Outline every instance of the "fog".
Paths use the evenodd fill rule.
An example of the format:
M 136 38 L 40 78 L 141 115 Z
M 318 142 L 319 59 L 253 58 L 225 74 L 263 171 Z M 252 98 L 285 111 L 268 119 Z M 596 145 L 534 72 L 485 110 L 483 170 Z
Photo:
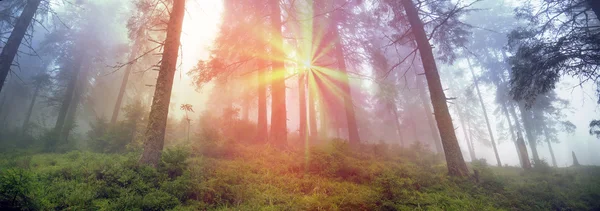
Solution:
M 31 115 L 29 133 L 34 137 L 40 137 L 53 128 L 60 110 L 62 94 L 68 87 L 68 72 L 74 60 L 83 60 L 84 66 L 75 93 L 81 96 L 79 102 L 73 102 L 76 109 L 71 134 L 78 147 L 87 148 L 87 135 L 99 119 L 110 120 L 121 82 L 127 68 L 131 66 L 133 70 L 127 84 L 121 108 L 139 100 L 147 111 L 151 105 L 160 53 L 156 50 L 139 57 L 145 50 L 150 49 L 166 35 L 156 28 L 165 28 L 159 23 L 154 26 L 137 26 L 145 29 L 144 36 L 136 38 L 132 16 L 142 20 L 146 14 L 130 1 L 100 1 L 83 0 L 72 3 L 65 1 L 43 1 L 19 51 L 1 94 L 2 106 L 0 112 L 4 134 L 14 134 L 21 130 L 37 81 L 33 81 L 34 75 L 47 74 L 50 78 L 41 89 Z M 373 25 L 371 21 L 389 21 L 390 17 L 380 16 L 361 23 L 363 27 L 380 27 L 379 31 L 367 31 L 343 22 L 341 37 L 345 45 L 346 63 L 350 78 L 350 86 L 360 139 L 364 143 L 412 144 L 420 141 L 434 151 L 437 133 L 433 133 L 425 106 L 431 110 L 429 96 L 420 99 L 423 67 L 415 57 L 409 44 L 400 47 L 389 44 L 389 35 L 397 32 L 393 25 Z M 200 64 L 222 57 L 239 58 L 246 56 L 243 51 L 233 50 L 238 45 L 254 45 L 254 39 L 230 41 L 231 37 L 223 38 L 223 21 L 239 14 L 224 14 L 224 2 L 217 0 L 204 1 L 188 1 L 183 23 L 180 49 L 170 102 L 167 132 L 177 129 L 188 115 L 194 137 L 203 125 L 201 118 L 205 113 L 220 116 L 228 106 L 238 109 L 240 119 L 248 118 L 249 122 L 257 123 L 258 113 L 255 95 L 249 93 L 258 86 L 252 73 L 255 63 L 250 62 L 234 67 L 241 70 L 229 76 L 215 75 L 205 81 L 210 72 Z M 463 156 L 468 161 L 472 160 L 456 109 L 466 108 L 468 115 L 473 115 L 471 132 L 474 138 L 474 153 L 494 164 L 495 158 L 479 101 L 470 101 L 467 93 L 475 93 L 473 81 L 468 65 L 458 45 L 447 43 L 446 36 L 433 34 L 432 43 L 443 47 L 434 48 L 443 87 L 449 100 L 448 105 Z M 568 105 L 561 109 L 561 121 L 570 121 L 576 128 L 571 134 L 559 129 L 552 147 L 559 167 L 572 166 L 572 151 L 583 165 L 600 165 L 600 156 L 596 152 L 600 147 L 600 141 L 590 134 L 589 123 L 598 116 L 596 87 L 593 80 L 579 84 L 582 79 L 567 75 L 562 77 L 554 90 L 557 98 L 568 101 Z M 306 36 L 302 21 L 284 26 L 284 44 L 279 47 L 285 51 L 286 91 L 287 131 L 290 137 L 297 137 L 300 125 L 297 69 L 302 67 L 303 49 L 293 49 L 303 45 L 302 36 Z M 482 78 L 479 86 L 502 164 L 520 166 L 519 158 L 502 112 L 498 111 L 496 86 Z M 323 139 L 337 138 L 348 139 L 348 131 L 339 92 L 321 92 L 322 99 L 332 101 L 318 111 L 318 126 L 326 131 Z M 483 1 L 470 6 L 476 11 L 463 14 L 459 19 L 470 25 L 470 30 L 496 34 L 503 39 L 486 41 L 507 43 L 506 34 L 517 26 L 507 26 L 500 30 L 479 25 L 478 17 L 495 10 L 494 5 L 503 5 L 505 12 L 523 6 L 517 2 L 507 3 Z M 367 1 L 366 6 L 357 6 L 353 12 L 357 17 L 376 14 L 374 1 Z M 545 141 L 540 141 L 537 149 L 541 159 L 551 162 L 550 151 Z M 11 17 L 1 22 L 3 43 L 9 38 Z M 3 10 L 21 11 L 17 1 L 2 1 L 0 5 Z M 387 108 L 389 99 L 398 114 L 401 135 L 397 135 L 396 120 Z M 132 58 L 130 50 L 138 38 L 145 45 Z M 474 65 L 475 76 L 486 77 L 486 67 Z M 332 55 L 326 55 L 311 62 L 327 63 L 333 59 Z M 228 42 L 236 42 L 228 53 L 218 48 Z M 314 21 L 314 31 L 323 30 L 327 26 Z M 182 104 L 191 104 L 193 112 L 180 109 Z M 271 122 L 271 106 L 267 105 L 267 122 Z M 519 22 L 511 13 L 506 13 L 510 21 Z M 118 119 L 123 121 L 126 112 L 121 112 Z M 251 34 L 260 33 L 250 28 L 245 28 Z M 84 49 L 79 53 L 69 53 L 75 49 Z M 272 96 L 268 93 L 266 102 L 271 102 Z M 164 8 L 152 12 L 165 13 Z M 226 36 L 242 36 L 236 32 Z M 3 135 L 3 142 L 12 136 Z M 398 63 L 405 56 L 410 59 Z M 161 15 L 152 18 L 167 18 Z M 247 133 L 246 138 L 255 136 Z

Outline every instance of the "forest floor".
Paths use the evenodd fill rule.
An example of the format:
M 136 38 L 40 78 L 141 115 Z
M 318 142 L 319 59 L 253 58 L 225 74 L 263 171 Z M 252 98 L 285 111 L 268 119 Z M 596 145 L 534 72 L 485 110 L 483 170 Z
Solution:
M 139 153 L 119 154 L 105 154 L 81 151 L 74 151 L 62 154 L 29 154 L 20 152 L 6 153 L 0 156 L 0 209 L 35 210 L 600 210 L 600 167 L 587 167 L 551 168 L 546 165 L 527 171 L 514 167 L 490 167 L 481 161 L 471 163 L 470 168 L 477 170 L 479 176 L 462 179 L 448 178 L 445 166 L 439 157 L 428 153 L 419 146 L 403 149 L 382 145 L 366 145 L 359 151 L 351 151 L 343 142 L 333 142 L 324 146 L 312 147 L 309 153 L 299 150 L 281 151 L 262 146 L 244 146 L 233 144 L 213 144 L 201 146 L 172 147 L 165 150 L 160 167 L 156 169 L 137 165 Z

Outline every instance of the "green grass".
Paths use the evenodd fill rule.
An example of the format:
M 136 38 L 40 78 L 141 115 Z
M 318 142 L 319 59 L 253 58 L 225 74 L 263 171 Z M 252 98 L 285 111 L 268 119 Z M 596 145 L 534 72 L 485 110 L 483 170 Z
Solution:
M 563 168 L 559 169 L 541 168 L 525 172 L 517 168 L 507 167 L 503 168 L 489 167 L 480 161 L 471 165 L 480 173 L 478 178 L 453 179 L 447 176 L 445 166 L 439 157 L 429 154 L 417 146 L 411 149 L 400 149 L 383 145 L 363 146 L 360 151 L 352 151 L 342 142 L 333 142 L 325 146 L 313 147 L 308 155 L 302 150 L 279 151 L 265 146 L 244 146 L 233 144 L 171 148 L 165 151 L 161 165 L 157 169 L 137 165 L 138 154 L 104 154 L 76 151 L 63 154 L 1 155 L 0 160 L 0 209 L 31 210 L 591 210 L 600 208 L 600 167 Z

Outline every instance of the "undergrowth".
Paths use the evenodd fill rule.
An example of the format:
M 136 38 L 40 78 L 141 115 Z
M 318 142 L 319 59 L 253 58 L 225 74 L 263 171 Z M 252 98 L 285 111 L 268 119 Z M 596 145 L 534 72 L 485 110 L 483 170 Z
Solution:
M 104 154 L 81 151 L 74 151 L 64 154 L 2 155 L 0 162 L 0 210 L 7 210 L 589 210 L 600 209 L 600 169 L 595 167 L 585 167 L 523 171 L 512 167 L 490 167 L 483 161 L 473 162 L 470 167 L 478 172 L 470 178 L 456 179 L 447 176 L 445 166 L 439 157 L 428 153 L 422 146 L 415 145 L 410 150 L 383 144 L 365 145 L 358 150 L 351 150 L 344 142 L 333 141 L 324 145 L 311 147 L 307 152 L 303 149 L 290 149 L 283 151 L 266 146 L 248 146 L 229 142 L 168 148 L 163 154 L 161 165 L 157 168 L 138 166 L 137 162 L 138 154 Z

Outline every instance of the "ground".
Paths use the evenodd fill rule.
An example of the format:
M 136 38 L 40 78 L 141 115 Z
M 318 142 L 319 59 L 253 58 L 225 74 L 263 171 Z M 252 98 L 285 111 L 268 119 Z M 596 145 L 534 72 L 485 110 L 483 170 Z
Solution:
M 600 208 L 600 167 L 549 168 L 546 164 L 528 172 L 515 167 L 490 167 L 480 160 L 470 165 L 471 171 L 478 170 L 471 177 L 460 179 L 447 176 L 445 166 L 440 158 L 427 152 L 420 146 L 404 149 L 382 144 L 364 146 L 358 151 L 349 149 L 345 143 L 334 141 L 322 146 L 312 147 L 307 154 L 303 149 L 281 151 L 267 146 L 246 146 L 235 144 L 217 144 L 197 146 L 187 145 L 168 148 L 163 155 L 160 167 L 156 169 L 138 165 L 139 152 L 124 154 L 104 154 L 81 151 L 76 151 L 60 154 L 32 154 L 25 152 L 4 153 L 0 160 L 0 208 L 20 210 L 596 210 Z

